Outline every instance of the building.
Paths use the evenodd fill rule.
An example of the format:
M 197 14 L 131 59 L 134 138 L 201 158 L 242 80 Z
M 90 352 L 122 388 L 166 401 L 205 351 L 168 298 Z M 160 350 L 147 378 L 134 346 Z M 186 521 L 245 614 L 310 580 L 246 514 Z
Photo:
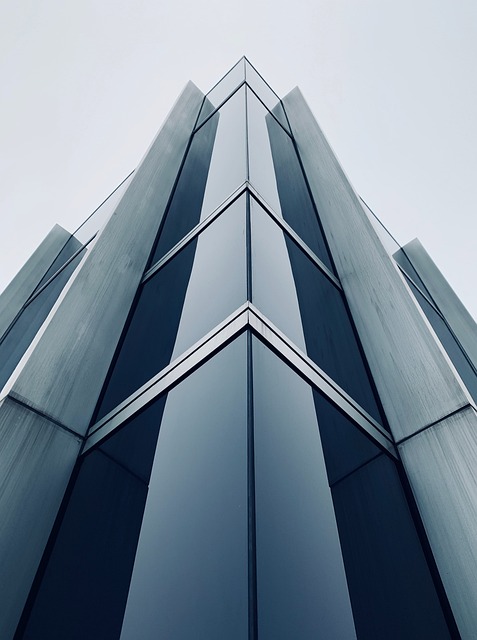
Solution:
M 417 241 L 389 255 L 377 233 L 371 216 L 349 183 L 298 89 L 280 100 L 246 59 L 242 60 L 206 95 L 188 83 L 139 166 L 75 235 L 55 227 L 0 299 L 2 401 L 0 407 L 0 637 L 22 639 L 261 640 L 474 638 L 477 631 L 477 489 L 474 469 L 477 453 L 475 324 Z

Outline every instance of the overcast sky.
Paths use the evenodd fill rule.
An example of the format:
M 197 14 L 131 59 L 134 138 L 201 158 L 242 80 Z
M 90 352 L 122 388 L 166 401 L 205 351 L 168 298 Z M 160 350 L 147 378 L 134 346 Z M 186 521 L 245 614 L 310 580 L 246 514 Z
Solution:
M 2 223 L 0 241 L 0 287 L 1 291 L 56 221 L 72 232 L 137 164 L 187 80 L 191 79 L 205 92 L 245 53 L 280 96 L 299 85 L 358 193 L 367 201 L 402 244 L 418 236 L 473 315 L 477 316 L 475 244 L 477 188 L 477 2 L 471 0 L 284 0 L 231 3 L 224 0 L 210 0 L 206 3 L 157 0 L 20 0 L 0 0 L 0 123 L 1 149 L 0 213 Z

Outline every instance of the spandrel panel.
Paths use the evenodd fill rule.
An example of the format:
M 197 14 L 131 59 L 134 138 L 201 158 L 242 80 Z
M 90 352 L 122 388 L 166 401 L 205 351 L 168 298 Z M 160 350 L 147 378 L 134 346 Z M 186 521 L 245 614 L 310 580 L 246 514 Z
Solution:
M 321 227 L 292 139 L 287 135 L 273 117 L 267 114 L 266 121 L 271 149 L 282 214 L 285 220 L 316 255 L 332 272 L 334 271 Z
M 351 639 L 356 637 L 331 495 L 328 483 L 311 388 L 291 369 L 258 340 L 253 341 L 254 422 L 258 613 L 258 637 L 262 640 L 277 640 L 329 638 Z
M 358 638 L 365 640 L 416 638 L 451 638 L 400 479 L 395 462 L 360 432 L 354 424 L 314 390 L 316 412 L 332 494 Z
M 245 87 L 241 87 L 219 110 L 219 120 L 210 165 L 202 209 L 201 220 L 206 217 L 219 206 L 247 179 L 245 100 Z
M 249 179 L 252 185 L 266 202 L 277 214 L 281 216 L 281 209 L 271 151 L 266 121 L 267 111 L 257 98 L 253 92 L 247 89 L 247 115 L 248 137 L 249 171 Z M 287 135 L 284 131 L 282 135 Z
M 220 114 L 216 112 L 193 137 L 181 173 L 162 226 L 160 230 L 158 242 L 150 262 L 150 267 L 154 264 L 182 239 L 200 221 L 205 188 L 209 170 L 211 156 Z
M 475 401 L 477 402 L 477 376 L 471 364 L 467 359 L 453 334 L 443 319 L 429 303 L 411 281 L 407 281 L 416 299 L 427 318 L 465 385 Z
M 216 86 L 212 88 L 206 96 L 207 101 L 201 111 L 198 121 L 198 126 L 206 119 L 210 112 L 210 108 L 218 108 L 228 97 L 245 79 L 245 62 L 242 57 L 234 66 L 220 81 Z
M 86 639 L 117 640 L 120 633 L 146 497 L 151 468 L 165 401 L 164 397 L 156 401 L 97 448 L 86 455 L 80 465 L 63 519 L 59 528 L 26 628 L 24 638 L 47 638 L 51 640 L 82 640 Z
M 248 622 L 247 461 L 247 407 L 246 340 L 243 334 L 169 393 L 164 411 L 121 636 L 121 640 L 155 640 L 159 638 L 178 640 L 197 638 L 212 640 L 246 640 L 248 636 Z
M 252 274 L 252 302 L 282 331 L 302 350 L 306 349 L 296 288 L 283 232 L 254 199 L 250 197 L 251 217 Z
M 280 98 L 271 88 L 252 66 L 246 59 L 246 67 L 245 69 L 246 81 L 259 97 L 269 111 L 271 111 L 283 127 L 289 132 L 289 125 Z

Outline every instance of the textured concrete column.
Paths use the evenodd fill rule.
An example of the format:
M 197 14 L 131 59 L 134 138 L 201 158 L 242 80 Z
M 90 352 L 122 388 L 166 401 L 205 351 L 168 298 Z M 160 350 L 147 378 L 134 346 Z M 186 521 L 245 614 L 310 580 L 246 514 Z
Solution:
M 140 282 L 202 102 L 203 94 L 189 82 L 141 163 L 100 237 L 75 274 L 37 344 L 16 379 L 0 409 L 0 469 L 7 470 L 0 478 L 0 536 L 0 551 L 6 560 L 0 567 L 0 583 L 4 590 L 0 599 L 0 638 L 7 640 L 14 633 L 74 464 L 81 440 L 86 431 L 113 355 Z
M 8 328 L 36 288 L 43 277 L 58 255 L 62 250 L 71 236 L 67 231 L 58 225 L 55 225 L 0 296 L 0 339 Z
M 430 294 L 473 364 L 477 367 L 477 324 L 462 303 L 418 239 L 415 239 L 405 245 L 402 250 L 411 263 L 414 269 Z
M 29 405 L 42 411 L 81 434 L 85 433 L 127 316 L 141 279 L 194 126 L 203 95 L 193 84 L 189 83 L 138 168 L 110 220 L 76 276 L 35 350 L 12 388 L 11 393 Z
M 389 258 L 365 213 L 358 197 L 351 186 L 299 90 L 295 88 L 283 101 L 335 264 L 377 388 L 396 441 L 405 440 L 403 461 L 411 482 L 447 593 L 460 630 L 464 637 L 471 637 L 469 629 L 477 629 L 477 540 L 475 528 L 469 526 L 469 513 L 476 513 L 477 494 L 467 473 L 459 488 L 444 468 L 442 482 L 436 484 L 434 476 L 445 451 L 439 451 L 431 436 L 413 435 L 434 423 L 440 423 L 440 433 L 449 432 L 440 442 L 455 439 L 453 472 L 465 463 L 465 439 L 472 436 L 451 430 L 454 419 L 447 417 L 457 411 L 466 411 L 466 418 L 472 425 L 470 432 L 477 434 L 477 418 L 469 406 L 469 398 L 447 356 L 437 342 L 417 304 L 409 293 L 398 270 Z M 469 492 L 465 503 L 459 500 L 457 493 L 465 486 Z M 442 497 L 442 488 L 448 482 L 449 487 L 446 499 Z M 453 558 L 454 568 L 450 575 L 448 557 Z M 454 506 L 452 517 L 446 510 L 452 502 Z

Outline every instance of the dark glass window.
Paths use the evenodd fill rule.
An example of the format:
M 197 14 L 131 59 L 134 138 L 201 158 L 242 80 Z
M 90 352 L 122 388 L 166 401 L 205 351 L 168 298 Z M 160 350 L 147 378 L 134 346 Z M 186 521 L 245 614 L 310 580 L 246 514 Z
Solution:
M 286 241 L 295 282 L 306 344 L 307 354 L 377 421 L 381 422 L 381 417 L 370 381 L 344 301 L 343 295 L 290 238 L 286 236 Z
M 247 401 L 246 342 L 243 334 L 169 393 L 164 411 L 123 625 L 121 640 L 155 640 L 159 638 L 178 640 L 197 638 L 212 640 L 246 640 L 248 633 L 247 452 Z
M 197 241 L 197 238 L 190 243 L 143 285 L 136 307 L 114 365 L 97 413 L 97 419 L 101 418 L 170 362 L 194 259 Z
M 191 144 L 173 196 L 160 232 L 158 243 L 153 254 L 150 264 L 154 264 L 183 238 L 200 220 L 205 189 L 209 168 L 219 117 L 219 113 L 215 113 L 207 122 L 192 138 Z
M 314 390 L 314 398 L 323 448 L 332 494 L 358 638 L 365 640 L 416 638 L 451 638 L 398 473 L 396 463 L 358 430 L 354 424 Z
M 283 217 L 293 229 L 316 255 L 332 272 L 334 271 L 324 237 L 304 176 L 292 139 L 287 135 L 273 117 L 268 114 L 266 118 L 281 207 Z
M 273 113 L 276 118 L 287 131 L 289 130 L 288 120 L 287 119 L 280 99 L 276 93 L 271 88 L 249 62 L 245 59 L 245 75 L 247 83 L 254 91 L 269 111 Z
M 456 369 L 474 400 L 477 401 L 477 376 L 472 366 L 465 356 L 463 351 L 453 334 L 444 320 L 441 316 L 426 299 L 412 282 L 408 280 L 408 283 L 415 297 Z
M 147 488 L 165 401 L 163 396 L 97 448 L 86 455 L 80 464 L 77 476 L 34 602 L 24 635 L 24 639 L 73 640 L 117 640 L 119 636 L 147 493 Z
M 328 483 L 311 388 L 284 363 L 259 341 L 253 342 L 253 390 L 255 459 L 257 574 L 258 604 L 258 637 L 262 640 L 315 640 L 319 638 L 342 638 L 347 640 L 356 637 L 331 495 Z
M 381 423 L 381 417 L 370 381 L 344 301 L 342 294 L 294 242 L 283 232 L 257 203 L 252 208 L 252 230 L 253 302 L 274 323 L 339 385 L 371 415 Z
M 243 195 L 225 211 L 208 227 L 168 262 L 144 284 L 113 369 L 98 411 L 97 419 L 103 416 L 207 333 L 246 301 L 245 200 Z
M 230 70 L 209 92 L 206 96 L 206 99 L 198 120 L 198 125 L 206 119 L 212 109 L 219 107 L 221 103 L 225 101 L 228 97 L 245 79 L 245 61 L 242 57 Z

